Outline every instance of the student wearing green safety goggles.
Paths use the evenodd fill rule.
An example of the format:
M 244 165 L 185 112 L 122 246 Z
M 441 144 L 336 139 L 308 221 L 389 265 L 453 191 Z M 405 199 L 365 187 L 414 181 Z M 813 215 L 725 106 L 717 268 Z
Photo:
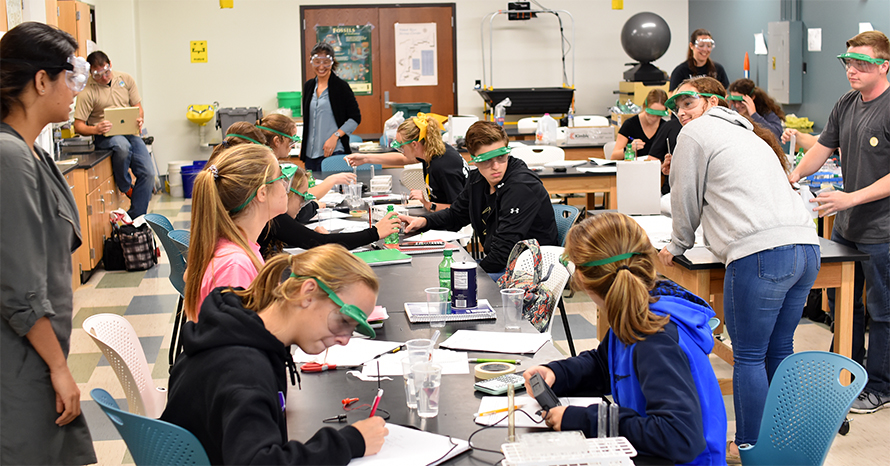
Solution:
M 710 107 L 717 106 L 720 101 L 725 101 L 725 96 L 714 93 L 703 93 L 696 91 L 691 85 L 681 85 L 671 98 L 667 100 L 665 106 L 677 115 L 683 125 L 696 118 L 700 117 Z
M 642 110 L 639 114 L 631 117 L 623 122 L 616 137 L 616 142 L 611 154 L 605 154 L 613 160 L 623 160 L 626 148 L 629 143 L 637 157 L 648 157 L 652 141 L 665 122 L 663 118 L 670 116 L 664 104 L 667 99 L 667 93 L 661 89 L 653 89 L 647 95 L 643 103 Z

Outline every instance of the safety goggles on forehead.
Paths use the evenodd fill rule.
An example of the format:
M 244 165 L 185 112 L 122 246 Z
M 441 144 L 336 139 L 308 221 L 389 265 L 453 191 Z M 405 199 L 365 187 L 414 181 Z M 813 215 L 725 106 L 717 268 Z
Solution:
M 884 64 L 887 60 L 879 58 L 874 58 L 864 54 L 848 52 L 837 56 L 837 57 L 846 70 L 853 66 L 857 71 L 868 72 L 873 70 L 878 66 Z
M 481 163 L 484 165 L 488 165 L 485 162 L 491 163 L 490 160 L 495 158 L 499 158 L 502 162 L 511 151 L 511 147 L 506 146 L 491 151 L 476 155 L 472 156 L 472 162 L 478 165 Z
M 669 112 L 666 110 L 658 110 L 650 108 L 645 108 L 645 112 L 652 115 L 656 116 L 665 117 L 669 116 Z
M 297 166 L 291 164 L 291 166 L 285 167 L 281 167 L 280 169 L 282 173 L 281 175 L 271 180 L 265 182 L 264 185 L 272 184 L 277 181 L 283 181 L 287 187 L 287 185 L 294 174 L 296 172 Z M 238 213 L 246 207 L 257 195 L 259 187 L 257 187 L 244 203 L 231 210 L 232 214 Z
M 327 55 L 320 55 L 316 54 L 311 56 L 310 61 L 313 65 L 329 65 L 333 63 L 333 58 Z
M 352 334 L 353 329 L 357 330 L 358 332 L 371 338 L 375 338 L 376 334 L 374 330 L 367 322 L 367 317 L 359 307 L 352 304 L 345 304 L 337 295 L 334 291 L 318 278 L 299 276 L 291 272 L 290 278 L 304 278 L 314 280 L 322 291 L 326 293 L 331 300 L 339 307 L 340 305 L 339 314 L 329 314 L 328 321 L 328 326 L 332 333 L 339 336 L 347 336 Z
M 695 107 L 700 97 L 716 97 L 725 101 L 725 97 L 720 95 L 707 93 L 700 93 L 693 91 L 684 91 L 676 93 L 666 101 L 665 106 L 672 111 L 676 112 L 681 109 L 687 110 Z
M 301 142 L 301 137 L 294 135 L 289 135 L 285 133 L 276 130 L 268 127 L 258 125 L 257 128 L 263 130 L 268 131 L 288 139 L 292 142 L 292 145 Z
M 92 70 L 91 73 L 94 79 L 96 79 L 102 76 L 111 71 L 111 66 L 110 64 L 106 64 L 103 68 L 95 70 Z
M 412 139 L 412 140 L 401 142 L 394 140 L 389 146 L 397 151 L 401 152 L 403 151 L 402 147 L 418 141 L 418 139 Z
M 729 101 L 740 102 L 744 101 L 744 97 L 741 95 L 730 95 L 732 94 L 725 96 L 725 100 Z
M 694 45 L 698 48 L 702 48 L 713 49 L 715 46 L 715 41 L 712 39 L 698 38 L 697 40 L 696 38 Z

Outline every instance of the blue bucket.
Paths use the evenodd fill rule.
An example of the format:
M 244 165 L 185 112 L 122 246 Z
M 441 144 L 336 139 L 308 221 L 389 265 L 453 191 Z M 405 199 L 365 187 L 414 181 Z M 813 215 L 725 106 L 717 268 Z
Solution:
M 192 196 L 194 181 L 196 176 L 204 167 L 198 167 L 194 166 L 185 166 L 181 167 L 181 173 L 183 190 L 184 198 L 190 199 Z

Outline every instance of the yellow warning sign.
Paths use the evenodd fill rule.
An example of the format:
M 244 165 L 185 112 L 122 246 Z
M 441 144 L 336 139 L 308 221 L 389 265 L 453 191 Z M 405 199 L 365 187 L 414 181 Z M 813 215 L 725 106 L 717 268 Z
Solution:
M 190 41 L 190 47 L 191 63 L 208 63 L 207 41 Z

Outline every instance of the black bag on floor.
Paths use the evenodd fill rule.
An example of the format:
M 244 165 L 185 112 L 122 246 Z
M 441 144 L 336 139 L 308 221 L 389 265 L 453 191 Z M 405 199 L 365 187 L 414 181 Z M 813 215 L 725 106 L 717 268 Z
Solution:
M 135 227 L 131 225 L 124 225 L 120 227 L 119 233 L 120 243 L 123 249 L 123 255 L 127 271 L 138 271 L 147 270 L 153 267 L 158 261 L 157 251 L 151 230 L 146 223 L 139 227 Z
M 104 268 L 108 271 L 119 271 L 126 270 L 126 268 L 123 249 L 116 228 L 113 229 L 115 230 L 110 238 L 105 239 L 103 255 Z

